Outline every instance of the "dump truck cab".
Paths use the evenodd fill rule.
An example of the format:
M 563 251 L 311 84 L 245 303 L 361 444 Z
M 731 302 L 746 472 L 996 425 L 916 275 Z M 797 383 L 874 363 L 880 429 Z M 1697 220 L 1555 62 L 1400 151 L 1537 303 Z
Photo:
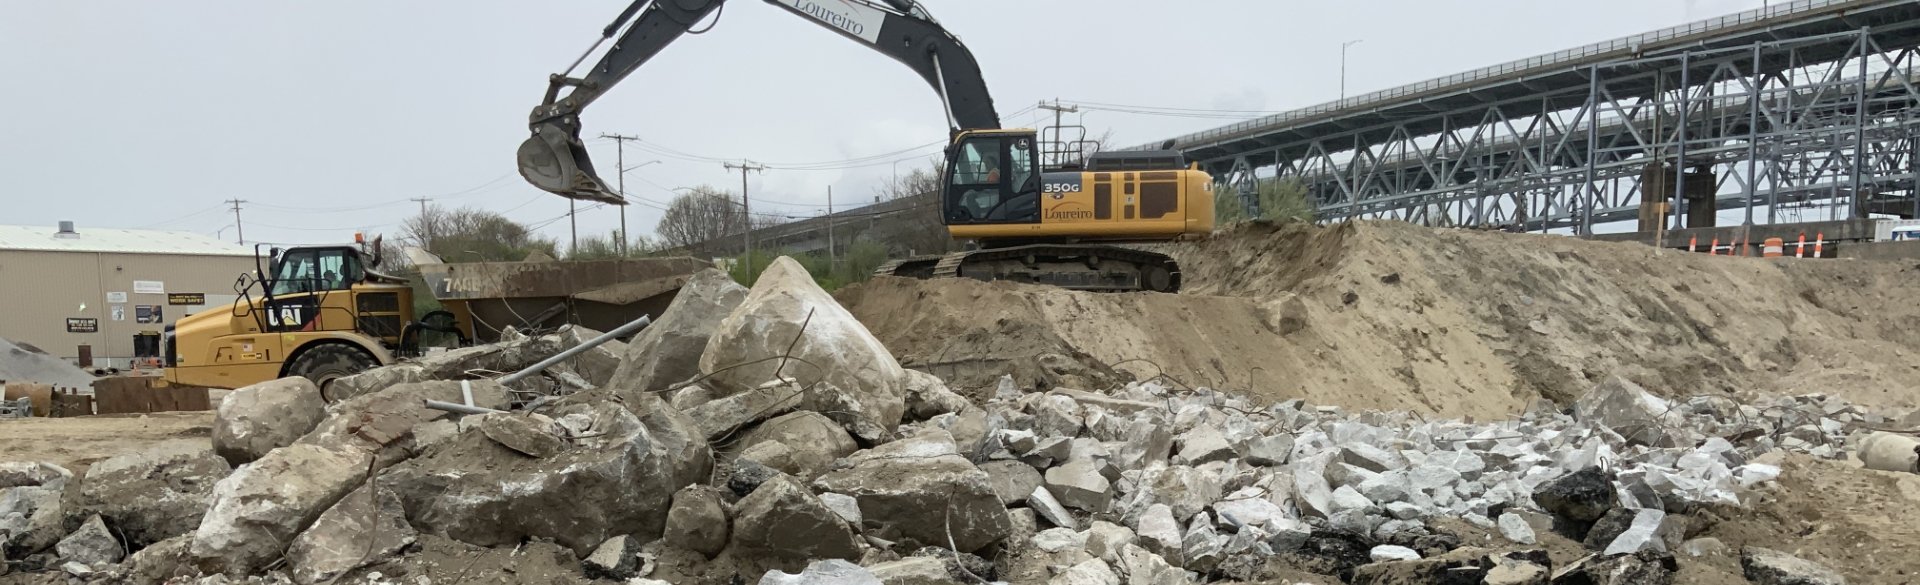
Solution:
M 380 257 L 366 252 L 360 244 L 272 248 L 264 256 L 256 246 L 256 272 L 241 274 L 234 287 L 240 298 L 223 310 L 210 310 L 181 319 L 164 334 L 165 377 L 172 383 L 221 388 L 234 388 L 286 376 L 305 376 L 323 387 L 335 379 L 393 362 L 408 326 L 412 321 L 412 289 L 405 279 L 377 273 Z

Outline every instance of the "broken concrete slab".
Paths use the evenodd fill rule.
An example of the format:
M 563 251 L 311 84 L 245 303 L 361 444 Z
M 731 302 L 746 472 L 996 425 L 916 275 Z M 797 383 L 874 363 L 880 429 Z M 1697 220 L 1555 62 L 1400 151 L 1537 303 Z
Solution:
M 1225 557 L 1225 549 L 1228 539 L 1217 532 L 1209 515 L 1203 511 L 1194 517 L 1182 539 L 1181 565 L 1186 569 L 1204 574 L 1212 571 Z
M 1031 467 L 1018 461 L 1004 460 L 981 463 L 976 466 L 988 474 L 995 493 L 1006 506 L 1023 505 L 1028 501 L 1028 497 L 1034 490 L 1042 485 L 1044 480 L 1042 474 Z
M 1183 558 L 1184 552 L 1184 534 L 1170 507 L 1163 504 L 1152 504 L 1140 515 L 1135 527 L 1137 542 L 1147 550 L 1162 557 Z
M 761 462 L 781 469 L 804 480 L 809 480 L 830 469 L 835 460 L 852 454 L 858 450 L 858 444 L 841 426 L 822 414 L 809 411 L 799 411 L 778 416 L 765 421 L 740 434 L 733 446 L 744 451 L 757 446 L 772 443 L 785 446 L 789 450 L 788 465 L 784 466 L 768 461 Z
M 1532 545 L 1537 543 L 1537 538 L 1530 524 L 1521 516 L 1511 512 L 1500 515 L 1497 521 L 1498 526 L 1502 535 L 1511 542 L 1524 545 Z
M 790 574 L 775 570 L 767 573 L 758 581 L 758 585 L 884 585 L 880 579 L 868 570 L 848 561 L 837 559 L 811 562 L 800 574 Z
M 745 299 L 748 290 L 722 271 L 709 268 L 690 276 L 660 317 L 633 337 L 626 345 L 609 383 L 611 389 L 625 399 L 643 393 L 656 393 L 700 375 L 699 359 L 720 322 Z
M 1582 543 L 1588 550 L 1599 551 L 1606 549 L 1615 539 L 1632 527 L 1638 509 L 1628 508 L 1613 508 L 1596 520 L 1588 527 Z
M 293 540 L 286 553 L 290 574 L 297 583 L 308 585 L 328 582 L 350 570 L 378 563 L 400 552 L 415 542 L 417 534 L 408 522 L 399 497 L 391 489 L 363 486 L 342 499 L 320 515 L 316 521 Z
M 1658 534 L 1665 519 L 1665 511 L 1657 509 L 1638 509 L 1635 513 L 1629 527 L 1607 545 L 1602 554 L 1607 555 L 1632 554 L 1647 551 L 1659 553 L 1667 553 L 1663 540 Z
M 136 550 L 162 540 L 194 532 L 206 513 L 215 485 L 233 470 L 205 441 L 176 440 L 162 442 L 138 451 L 114 456 L 92 465 L 80 479 L 69 484 L 62 496 L 61 507 L 69 522 L 77 523 L 88 516 L 97 515 L 126 539 L 129 547 Z
M 363 451 L 375 455 L 374 469 L 381 469 L 414 456 L 421 451 L 412 431 L 422 423 L 449 417 L 447 413 L 424 407 L 425 400 L 463 403 L 469 394 L 476 406 L 504 411 L 509 406 L 510 396 L 505 387 L 491 380 L 454 381 L 431 380 L 396 385 L 334 403 L 329 409 L 329 417 L 295 443 L 320 445 L 326 449 Z
M 1114 463 L 1123 470 L 1144 469 L 1150 465 L 1167 462 L 1174 442 L 1174 436 L 1169 428 L 1156 422 L 1137 422 L 1130 427 L 1128 436 L 1123 446 L 1114 459 Z
M 272 449 L 289 445 L 312 430 L 327 416 L 326 405 L 319 388 L 308 378 L 295 376 L 257 383 L 234 390 L 222 400 L 216 414 L 212 431 L 213 450 L 234 466 L 256 460 Z
M 1369 552 L 1369 557 L 1376 562 L 1418 560 L 1422 558 L 1418 552 L 1406 547 L 1384 544 L 1373 547 Z
M 1102 521 L 1094 521 L 1087 531 L 1086 550 L 1088 554 L 1112 563 L 1118 563 L 1123 548 L 1134 543 L 1135 535 L 1132 530 L 1120 525 Z
M 760 276 L 742 303 L 718 325 L 699 361 L 701 372 L 707 375 L 719 397 L 740 393 L 776 378 L 776 371 L 796 379 L 801 387 L 810 387 L 799 408 L 827 414 L 869 444 L 887 441 L 905 413 L 904 370 L 890 352 L 861 323 L 825 292 L 797 261 L 784 257 L 775 260 Z M 782 364 L 778 357 L 788 355 L 798 359 Z
M 771 381 L 734 394 L 716 398 L 693 408 L 687 412 L 688 416 L 697 423 L 708 440 L 719 440 L 750 424 L 793 411 L 801 404 L 803 388 L 790 381 Z
M 673 495 L 661 538 L 675 546 L 697 552 L 710 558 L 720 553 L 728 542 L 730 525 L 724 499 L 717 488 L 701 485 L 690 485 L 682 488 Z
M 1218 429 L 1211 425 L 1200 425 L 1176 437 L 1178 448 L 1178 461 L 1186 465 L 1197 466 L 1216 461 L 1226 461 L 1237 456 L 1235 450 Z
M 859 509 L 857 500 L 850 496 L 828 492 L 817 495 L 823 503 L 857 531 L 862 524 L 863 518 Z
M 1027 504 L 1036 514 L 1054 526 L 1071 530 L 1078 530 L 1078 525 L 1075 519 L 1067 509 L 1043 486 L 1036 486 L 1027 498 Z
M 1104 513 L 1113 500 L 1113 489 L 1110 483 L 1098 470 L 1094 461 L 1090 459 L 1075 459 L 1064 465 L 1048 469 L 1044 476 L 1045 486 L 1061 504 L 1090 513 Z
M 1286 465 L 1294 448 L 1294 437 L 1287 434 L 1275 434 L 1258 438 L 1246 444 L 1239 452 L 1240 456 L 1250 464 L 1260 466 L 1281 466 Z
M 880 563 L 865 567 L 885 585 L 963 585 L 963 582 L 953 578 L 942 561 L 933 557 L 911 556 L 899 560 Z
M 946 545 L 950 534 L 955 549 L 971 553 L 1006 536 L 1012 530 L 1004 505 L 995 494 L 989 475 L 953 452 L 952 438 L 943 431 L 935 430 L 855 454 L 846 459 L 853 467 L 831 471 L 812 482 L 815 489 L 850 495 L 857 499 L 869 534 L 893 541 L 912 540 L 923 545 Z
M 242 466 L 214 485 L 212 500 L 196 530 L 191 550 L 198 567 L 205 572 L 254 573 L 279 558 L 290 541 L 323 513 L 365 480 L 375 459 L 369 451 L 349 448 L 339 449 L 302 441 L 273 450 L 254 462 Z
M 0 488 L 47 486 L 57 488 L 63 487 L 67 481 L 73 477 L 72 472 L 60 466 L 51 463 L 34 461 L 0 461 Z
M 1669 402 L 1656 396 L 1624 377 L 1613 375 L 1603 380 L 1575 401 L 1573 409 L 1576 420 L 1605 426 L 1626 439 L 1628 444 L 1640 444 L 1658 447 L 1674 447 L 1685 441 L 1684 437 L 1676 434 L 1671 430 L 1678 417 Z
M 904 370 L 903 386 L 906 392 L 908 411 L 915 419 L 924 420 L 946 413 L 958 413 L 974 406 L 966 398 L 950 390 L 943 380 L 921 370 Z
M 556 455 L 568 448 L 566 441 L 556 431 L 556 427 L 551 418 L 538 414 L 499 413 L 477 417 L 477 424 L 482 433 L 507 448 L 529 457 L 544 458 Z
M 641 549 L 639 539 L 624 534 L 607 539 L 581 562 L 582 573 L 587 577 L 593 579 L 625 580 L 636 576 L 639 568 L 638 555 Z
M 129 556 L 124 564 L 124 578 L 133 583 L 171 583 L 177 578 L 194 578 L 201 572 L 194 568 L 190 551 L 192 535 L 183 535 L 164 540 L 141 549 Z
M 1617 496 L 1610 476 L 1596 467 L 1589 467 L 1541 485 L 1532 496 L 1534 502 L 1549 512 L 1579 522 L 1589 522 L 1597 520 L 1616 505 Z
M 1742 547 L 1740 558 L 1743 574 L 1749 581 L 1761 585 L 1845 585 L 1847 580 L 1829 567 L 1776 550 L 1751 546 Z
M 1048 585 L 1122 585 L 1119 576 L 1114 573 L 1107 563 L 1099 559 L 1092 559 L 1073 565 L 1048 581 Z
M 74 531 L 58 542 L 55 547 L 60 559 L 66 562 L 75 562 L 94 567 L 102 567 L 117 563 L 124 558 L 126 551 L 108 528 L 100 516 L 92 515 Z
M 762 554 L 803 559 L 859 559 L 861 547 L 847 523 L 798 482 L 785 476 L 777 476 L 767 481 L 738 503 L 734 513 L 731 538 L 734 546 Z
M 540 460 L 521 456 L 473 429 L 435 451 L 392 468 L 380 480 L 401 496 L 416 528 L 482 546 L 516 543 L 530 537 L 546 537 L 583 555 L 617 534 L 658 534 L 663 530 L 674 492 L 708 478 L 712 459 L 703 436 L 692 421 L 657 397 L 644 396 L 641 403 L 622 404 L 575 395 L 546 410 L 556 418 L 583 413 L 596 422 L 593 432 L 574 439 L 571 449 Z

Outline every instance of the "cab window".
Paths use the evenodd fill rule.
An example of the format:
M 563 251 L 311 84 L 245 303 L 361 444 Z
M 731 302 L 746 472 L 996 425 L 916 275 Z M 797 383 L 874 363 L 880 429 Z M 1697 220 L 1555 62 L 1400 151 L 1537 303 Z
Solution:
M 282 256 L 276 268 L 273 292 L 276 295 L 335 290 L 346 290 L 363 277 L 357 259 L 347 249 L 291 250 Z

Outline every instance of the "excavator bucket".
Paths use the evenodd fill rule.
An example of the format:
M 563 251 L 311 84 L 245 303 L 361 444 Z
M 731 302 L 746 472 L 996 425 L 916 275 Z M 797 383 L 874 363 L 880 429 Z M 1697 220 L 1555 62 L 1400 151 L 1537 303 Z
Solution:
M 624 200 L 610 189 L 596 174 L 584 145 L 573 133 L 555 123 L 543 123 L 534 126 L 532 136 L 519 147 L 517 157 L 519 171 L 526 180 L 540 189 L 574 199 L 595 201 L 624 206 Z

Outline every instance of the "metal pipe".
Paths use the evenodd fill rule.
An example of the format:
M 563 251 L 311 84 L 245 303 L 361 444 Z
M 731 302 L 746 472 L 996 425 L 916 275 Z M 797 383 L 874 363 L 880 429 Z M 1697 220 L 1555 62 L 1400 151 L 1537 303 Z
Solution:
M 426 408 L 461 414 L 478 415 L 504 413 L 505 411 L 496 410 L 487 408 L 432 400 L 422 400 Z
M 608 341 L 639 331 L 651 323 L 650 317 L 644 315 L 635 320 L 545 359 L 524 369 L 508 375 L 498 380 L 501 384 L 509 384 L 522 380 L 581 353 L 603 344 Z

